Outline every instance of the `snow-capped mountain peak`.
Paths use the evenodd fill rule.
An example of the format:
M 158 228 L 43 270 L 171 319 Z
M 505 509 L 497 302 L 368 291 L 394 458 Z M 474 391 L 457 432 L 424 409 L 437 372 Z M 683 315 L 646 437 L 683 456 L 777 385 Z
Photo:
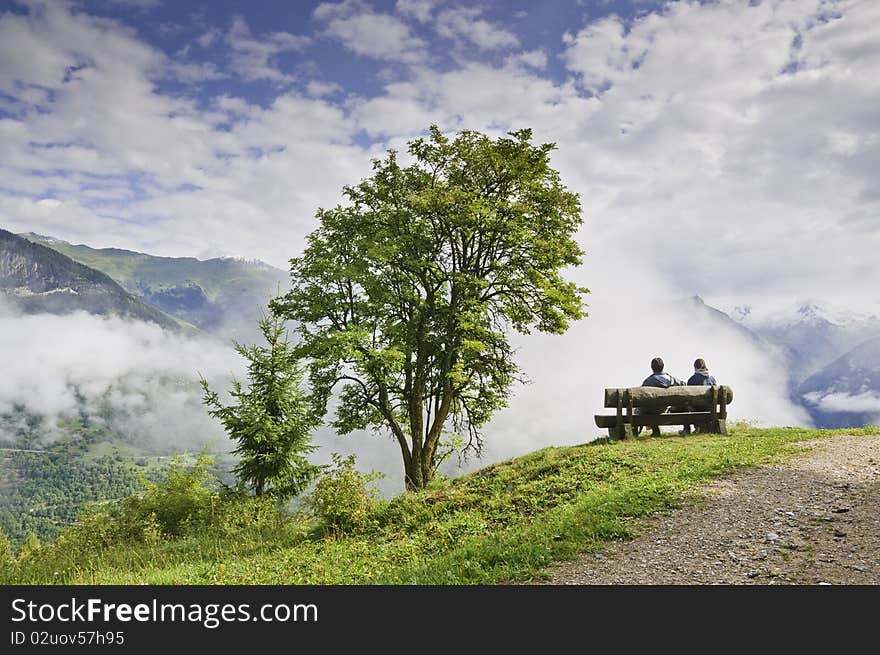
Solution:
M 797 326 L 833 326 L 846 329 L 874 322 L 880 322 L 880 317 L 872 313 L 831 305 L 830 303 L 811 300 L 798 302 L 783 308 L 776 307 L 759 309 L 751 305 L 737 305 L 727 313 L 736 321 L 753 328 L 768 329 L 779 329 Z

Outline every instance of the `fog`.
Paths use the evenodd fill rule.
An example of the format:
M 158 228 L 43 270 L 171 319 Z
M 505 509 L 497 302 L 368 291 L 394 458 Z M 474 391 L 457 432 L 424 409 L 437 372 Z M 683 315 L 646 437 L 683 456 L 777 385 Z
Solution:
M 829 412 L 874 413 L 880 418 L 880 395 L 875 392 L 867 391 L 857 394 L 850 394 L 843 392 L 834 392 L 823 395 L 821 391 L 804 394 L 804 399 L 817 407 L 820 411 Z
M 469 462 L 466 469 L 518 455 L 545 446 L 580 444 L 608 434 L 596 427 L 593 415 L 613 412 L 603 407 L 604 388 L 637 386 L 651 373 L 650 360 L 658 355 L 664 359 L 666 372 L 685 381 L 693 372 L 693 360 L 702 356 L 719 383 L 730 386 L 734 392 L 728 422 L 745 421 L 757 426 L 811 426 L 808 414 L 788 398 L 788 381 L 781 357 L 768 346 L 764 349 L 737 330 L 717 319 L 688 311 L 682 300 L 695 292 L 666 285 L 644 262 L 603 256 L 601 247 L 586 257 L 582 268 L 569 276 L 592 290 L 587 296 L 589 316 L 574 324 L 564 335 L 516 335 L 512 341 L 519 347 L 518 360 L 531 383 L 517 388 L 508 406 L 487 426 L 485 455 L 482 462 Z
M 514 387 L 509 404 L 484 428 L 485 446 L 482 458 L 460 462 L 454 457 L 440 469 L 449 476 L 545 447 L 580 444 L 601 436 L 592 415 L 603 412 L 603 388 L 637 386 L 650 372 L 649 361 L 661 355 L 670 374 L 685 380 L 693 372 L 693 359 L 703 356 L 719 383 L 732 386 L 734 399 L 729 408 L 729 421 L 743 420 L 759 426 L 811 425 L 806 412 L 788 399 L 786 372 L 779 357 L 717 319 L 690 312 L 679 301 L 693 292 L 665 285 L 643 262 L 629 261 L 624 264 L 600 253 L 586 257 L 584 266 L 568 276 L 593 290 L 586 298 L 590 315 L 573 325 L 564 335 L 512 335 L 518 362 L 531 383 Z M 216 390 L 226 390 L 233 375 L 244 381 L 246 362 L 226 343 L 208 337 L 196 338 L 170 334 L 151 324 L 79 313 L 66 316 L 38 315 L 20 316 L 7 307 L 0 309 L 0 356 L 4 362 L 4 375 L 0 377 L 0 413 L 19 405 L 47 418 L 47 425 L 78 410 L 77 391 L 91 412 L 110 407 L 134 440 L 169 450 L 195 450 L 207 443 L 220 452 L 232 447 L 218 422 L 206 414 L 197 380 L 202 373 Z M 311 458 L 318 463 L 329 463 L 332 452 L 357 455 L 360 470 L 376 470 L 388 476 L 377 485 L 386 494 L 397 493 L 403 486 L 402 464 L 398 444 L 385 434 L 357 433 L 341 438 L 325 427 L 317 431 L 313 442 L 320 447 Z
M 0 304 L 0 359 L 3 363 L 3 374 L 0 378 L 0 414 L 8 413 L 19 407 L 44 419 L 44 437 L 48 442 L 57 436 L 58 419 L 84 414 L 94 421 L 108 420 L 131 441 L 158 450 L 193 450 L 217 440 L 219 426 L 203 409 L 198 378 L 200 372 L 210 381 L 225 381 L 231 373 L 242 375 L 244 367 L 230 347 L 215 339 L 186 337 L 166 331 L 154 324 L 115 317 L 103 317 L 81 312 L 60 316 L 47 314 L 20 315 L 7 304 Z M 0 433 L 0 439 L 10 440 L 11 435 Z

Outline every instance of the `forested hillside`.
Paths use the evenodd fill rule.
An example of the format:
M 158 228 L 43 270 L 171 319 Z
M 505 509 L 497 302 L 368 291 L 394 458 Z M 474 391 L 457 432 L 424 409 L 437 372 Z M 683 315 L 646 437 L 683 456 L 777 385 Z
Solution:
M 161 311 L 132 296 L 106 274 L 77 262 L 54 250 L 29 241 L 0 228 L 0 292 L 24 313 L 33 314 L 43 313 L 65 314 L 80 310 L 94 314 L 122 316 L 155 323 L 167 329 L 177 330 L 181 327 L 179 323 Z
M 27 233 L 20 236 L 50 248 L 78 262 L 105 273 L 122 286 L 125 290 L 166 313 L 212 334 L 249 341 L 260 334 L 256 327 L 260 311 L 272 297 L 288 287 L 288 273 L 259 261 L 233 258 L 216 258 L 201 260 L 191 257 L 162 257 L 116 248 L 95 249 L 83 244 L 74 245 L 48 236 Z

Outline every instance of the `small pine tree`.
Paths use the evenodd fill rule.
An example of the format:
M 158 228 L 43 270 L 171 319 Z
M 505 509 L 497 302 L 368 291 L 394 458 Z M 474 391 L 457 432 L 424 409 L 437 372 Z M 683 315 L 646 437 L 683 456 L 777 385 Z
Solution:
M 316 448 L 311 443 L 311 431 L 317 424 L 301 388 L 303 374 L 287 341 L 283 318 L 262 316 L 259 325 L 268 346 L 245 346 L 235 342 L 235 350 L 249 361 L 247 388 L 233 378 L 231 394 L 236 403 L 227 407 L 220 402 L 218 394 L 210 389 L 206 380 L 201 378 L 204 394 L 203 401 L 209 408 L 209 414 L 221 420 L 228 435 L 239 444 L 234 452 L 240 455 L 240 461 L 234 470 L 240 481 L 253 488 L 256 496 L 269 495 L 284 499 L 301 494 L 319 472 L 321 467 L 308 462 L 307 455 Z

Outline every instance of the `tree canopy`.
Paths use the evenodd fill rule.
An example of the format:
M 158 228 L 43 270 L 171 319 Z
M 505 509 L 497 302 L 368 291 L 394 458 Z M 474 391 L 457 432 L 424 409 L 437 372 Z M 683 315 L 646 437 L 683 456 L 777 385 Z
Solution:
M 291 260 L 291 291 L 269 303 L 273 313 L 296 323 L 300 339 L 295 352 L 308 360 L 313 410 L 318 417 L 326 414 L 334 388 L 341 386 L 332 426 L 341 434 L 364 428 L 388 429 L 400 446 L 408 489 L 420 489 L 430 480 L 450 443 L 480 452 L 483 426 L 507 401 L 512 384 L 522 378 L 508 338 L 511 330 L 561 333 L 586 314 L 581 296 L 589 291 L 561 277 L 564 268 L 580 265 L 583 252 L 573 238 L 582 221 L 578 195 L 567 190 L 548 159 L 556 144 L 533 145 L 531 130 L 523 129 L 495 139 L 475 131 L 464 131 L 449 139 L 432 125 L 429 137 L 408 142 L 408 165 L 401 165 L 396 151 L 373 163 L 373 175 L 342 192 L 349 203 L 317 211 L 319 227 L 310 234 L 303 255 Z
M 238 443 L 234 451 L 241 458 L 233 471 L 246 486 L 251 486 L 258 497 L 266 493 L 282 499 L 302 493 L 321 468 L 308 462 L 307 455 L 315 449 L 311 442 L 311 431 L 317 425 L 301 386 L 304 372 L 299 366 L 285 335 L 284 321 L 276 316 L 261 318 L 259 324 L 267 346 L 234 344 L 237 352 L 248 360 L 248 387 L 233 379 L 231 395 L 236 404 L 227 406 L 222 404 L 217 392 L 210 389 L 206 379 L 200 378 L 204 393 L 203 401 L 209 408 L 208 412 L 221 421 L 230 437 Z

